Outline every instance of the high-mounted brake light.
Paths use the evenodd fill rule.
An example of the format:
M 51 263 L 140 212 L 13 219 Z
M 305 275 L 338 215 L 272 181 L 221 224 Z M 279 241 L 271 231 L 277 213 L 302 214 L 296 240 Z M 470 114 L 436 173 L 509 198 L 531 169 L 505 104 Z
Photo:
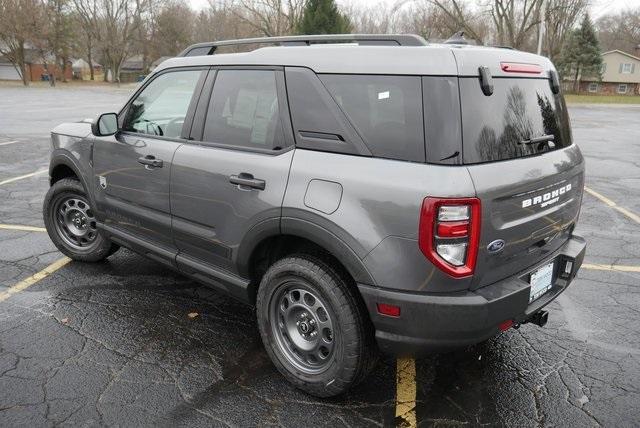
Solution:
M 424 255 L 441 270 L 454 277 L 459 278 L 468 276 L 473 274 L 475 268 L 480 236 L 480 226 L 481 206 L 479 198 L 438 198 L 428 197 L 423 200 L 419 225 L 419 246 Z
M 501 62 L 501 68 L 503 72 L 523 73 L 530 74 L 539 74 L 543 71 L 542 67 L 536 64 L 517 63 L 505 62 Z

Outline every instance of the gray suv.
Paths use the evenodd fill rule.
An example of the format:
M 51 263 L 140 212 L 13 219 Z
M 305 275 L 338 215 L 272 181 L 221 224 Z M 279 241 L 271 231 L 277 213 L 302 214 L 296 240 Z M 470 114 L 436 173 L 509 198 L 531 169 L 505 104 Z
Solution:
M 256 307 L 257 324 L 266 350 L 279 371 L 296 386 L 316 396 L 335 396 L 364 378 L 374 365 L 378 351 L 400 354 L 446 351 L 482 342 L 509 328 L 530 322 L 543 326 L 548 314 L 542 309 L 566 289 L 576 275 L 584 257 L 585 241 L 573 233 L 579 215 L 584 183 L 584 159 L 572 139 L 557 72 L 547 58 L 510 49 L 472 46 L 457 38 L 452 44 L 431 44 L 414 35 L 337 35 L 248 39 L 195 45 L 157 67 L 119 112 L 102 114 L 95 122 L 66 123 L 52 130 L 51 185 L 43 206 L 47 232 L 60 251 L 77 261 L 98 262 L 124 246 Z M 219 54 L 221 46 L 270 44 L 246 53 Z

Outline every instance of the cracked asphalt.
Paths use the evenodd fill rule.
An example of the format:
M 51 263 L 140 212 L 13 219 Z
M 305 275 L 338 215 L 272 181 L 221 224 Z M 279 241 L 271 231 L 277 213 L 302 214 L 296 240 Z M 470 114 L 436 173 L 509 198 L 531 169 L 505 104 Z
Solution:
M 404 421 L 395 419 L 396 397 L 396 359 L 384 357 L 369 379 L 344 396 L 324 401 L 306 395 L 291 387 L 272 367 L 260 343 L 253 310 L 128 251 L 121 250 L 102 264 L 84 264 L 72 262 L 28 288 L 0 302 L 0 426 L 188 425 L 193 426 L 391 426 Z M 640 273 L 583 269 L 572 286 L 551 305 L 549 323 L 543 328 L 527 325 L 463 351 L 416 360 L 416 420 L 422 426 L 466 425 L 529 426 L 637 426 L 640 422 Z M 0 181 L 38 171 L 48 166 L 48 131 L 59 122 L 78 120 L 105 111 L 115 111 L 130 94 L 133 88 L 23 88 L 0 86 Z M 640 214 L 640 106 L 570 106 L 574 138 L 587 158 L 587 186 L 635 214 Z M 585 264 L 640 266 L 640 224 L 586 193 L 577 232 L 589 240 Z M 44 232 L 0 229 L 0 293 L 62 257 Z M 45 173 L 0 185 L 0 223 L 43 227 L 41 204 L 48 185 Z

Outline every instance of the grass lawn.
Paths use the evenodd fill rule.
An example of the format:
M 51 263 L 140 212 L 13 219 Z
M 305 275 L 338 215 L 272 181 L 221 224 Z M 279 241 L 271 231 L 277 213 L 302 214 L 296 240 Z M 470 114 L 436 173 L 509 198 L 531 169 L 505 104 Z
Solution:
M 640 96 L 609 95 L 584 95 L 566 94 L 565 97 L 566 102 L 570 104 L 640 104 Z

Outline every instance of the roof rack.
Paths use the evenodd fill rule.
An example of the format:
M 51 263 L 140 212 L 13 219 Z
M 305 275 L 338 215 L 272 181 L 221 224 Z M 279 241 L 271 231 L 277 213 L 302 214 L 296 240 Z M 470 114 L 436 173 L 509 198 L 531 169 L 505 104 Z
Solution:
M 331 34 L 327 35 L 310 35 L 288 36 L 253 38 L 208 42 L 191 45 L 178 55 L 179 57 L 213 55 L 218 47 L 225 46 L 233 46 L 253 44 L 272 44 L 280 46 L 307 46 L 312 44 L 331 43 L 356 43 L 362 45 L 421 46 L 427 45 L 427 41 L 420 36 L 412 34 Z

